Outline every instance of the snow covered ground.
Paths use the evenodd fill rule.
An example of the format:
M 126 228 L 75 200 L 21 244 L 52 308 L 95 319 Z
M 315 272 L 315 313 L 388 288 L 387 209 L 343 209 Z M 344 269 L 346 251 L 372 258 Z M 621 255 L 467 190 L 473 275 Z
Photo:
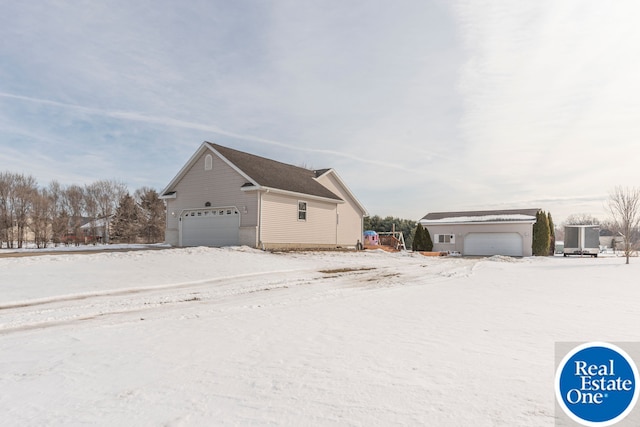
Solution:
M 381 251 L 272 253 L 240 248 L 198 248 L 82 254 L 62 253 L 34 257 L 0 258 L 0 412 L 3 426 L 81 425 L 184 426 L 223 425 L 319 425 L 362 426 L 413 425 L 448 426 L 552 426 L 554 422 L 554 342 L 559 341 L 640 341 L 640 259 L 625 266 L 623 258 L 432 258 L 410 253 L 389 254 Z

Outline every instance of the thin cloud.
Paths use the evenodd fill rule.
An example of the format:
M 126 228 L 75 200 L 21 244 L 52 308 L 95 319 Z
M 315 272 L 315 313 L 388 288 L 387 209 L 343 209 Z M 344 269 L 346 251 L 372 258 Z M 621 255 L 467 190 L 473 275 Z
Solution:
M 407 170 L 404 166 L 388 162 L 369 159 L 348 153 L 334 150 L 312 148 L 284 143 L 279 141 L 226 130 L 215 126 L 192 122 L 166 117 L 151 116 L 142 113 L 126 111 L 112 111 L 42 99 L 2 92 L 0 97 L 8 98 L 71 110 L 81 113 L 137 122 L 142 122 L 157 125 L 203 131 L 245 140 L 273 145 L 283 148 L 305 152 L 316 153 L 345 158 L 356 162 L 400 170 Z M 421 173 L 421 171 L 413 171 L 413 173 Z
M 4 60 L 0 80 L 0 135 L 5 146 L 20 147 L 22 167 L 29 167 L 29 152 L 45 156 L 49 165 L 72 168 L 67 159 L 100 159 L 100 175 L 118 174 L 134 183 L 163 187 L 203 139 L 208 139 L 290 163 L 335 167 L 372 213 L 418 217 L 431 210 L 477 209 L 486 206 L 520 207 L 529 203 L 547 210 L 597 210 L 602 206 L 595 198 L 617 183 L 640 182 L 638 105 L 640 58 L 633 53 L 640 42 L 640 29 L 632 18 L 640 12 L 640 3 L 623 0 L 611 4 L 577 1 L 504 2 L 473 0 L 386 3 L 381 1 L 336 3 L 331 7 L 295 2 L 274 2 L 257 5 L 244 2 L 206 2 L 178 6 L 167 0 L 138 3 L 116 0 L 115 4 L 85 8 L 45 1 L 11 3 L 0 19 L 4 36 L 0 51 Z

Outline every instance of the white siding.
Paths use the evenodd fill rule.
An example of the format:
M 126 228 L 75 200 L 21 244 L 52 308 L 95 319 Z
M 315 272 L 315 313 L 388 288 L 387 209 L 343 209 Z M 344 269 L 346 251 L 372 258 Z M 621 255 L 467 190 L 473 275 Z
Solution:
M 317 201 L 300 197 L 289 196 L 273 193 L 264 193 L 262 204 L 262 243 L 266 246 L 280 245 L 297 246 L 324 246 L 336 244 L 336 205 L 332 203 Z M 307 221 L 298 220 L 298 201 L 305 201 L 307 205 Z
M 464 240 L 467 235 L 471 233 L 518 233 L 522 238 L 522 256 L 532 256 L 532 224 L 514 223 L 505 222 L 503 223 L 481 224 L 423 224 L 429 232 L 434 244 L 433 251 L 457 251 L 464 255 L 466 254 L 464 244 Z M 454 234 L 454 243 L 437 243 L 434 237 L 437 234 Z
M 338 222 L 337 229 L 337 244 L 341 246 L 355 246 L 358 241 L 362 242 L 363 213 L 358 204 L 342 186 L 331 172 L 322 176 L 318 181 L 339 197 L 346 202 L 337 205 Z
M 241 214 L 240 226 L 244 228 L 241 234 L 241 244 L 250 244 L 255 247 L 255 231 L 253 235 L 253 242 L 251 230 L 255 230 L 258 223 L 258 205 L 257 200 L 258 196 L 256 192 L 244 192 L 240 188 L 248 181 L 213 153 L 204 152 L 173 189 L 176 193 L 176 199 L 167 199 L 167 219 L 166 242 L 178 246 L 179 215 L 185 209 L 204 208 L 206 202 L 210 202 L 212 207 L 221 206 L 236 206 Z M 205 170 L 205 158 L 206 154 L 213 154 L 213 164 L 211 170 Z

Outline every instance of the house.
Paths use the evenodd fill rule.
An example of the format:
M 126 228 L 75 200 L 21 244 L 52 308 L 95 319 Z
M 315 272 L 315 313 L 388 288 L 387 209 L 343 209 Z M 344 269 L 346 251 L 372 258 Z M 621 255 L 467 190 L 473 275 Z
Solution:
M 619 232 L 615 232 L 611 230 L 605 228 L 601 228 L 599 232 L 599 243 L 601 248 L 609 248 L 614 250 L 618 249 L 622 249 L 624 246 L 624 236 Z
M 110 222 L 113 216 L 112 214 L 111 216 L 94 219 L 90 218 L 82 218 L 83 225 L 79 227 L 80 232 L 85 244 L 88 243 L 107 243 L 109 234 Z M 75 236 L 74 240 L 80 239 L 80 236 Z
M 476 255 L 481 256 L 501 255 L 514 256 L 532 256 L 533 225 L 536 221 L 536 214 L 540 209 L 512 209 L 510 210 L 497 210 L 454 212 L 436 212 L 427 214 L 419 221 L 429 232 L 434 244 L 433 251 L 441 251 L 456 252 L 468 256 Z
M 368 213 L 334 169 L 310 170 L 261 157 L 205 141 L 161 193 L 167 207 L 166 242 L 175 246 L 220 246 L 243 245 L 266 249 L 291 248 L 321 248 L 354 247 L 362 240 L 363 218 Z

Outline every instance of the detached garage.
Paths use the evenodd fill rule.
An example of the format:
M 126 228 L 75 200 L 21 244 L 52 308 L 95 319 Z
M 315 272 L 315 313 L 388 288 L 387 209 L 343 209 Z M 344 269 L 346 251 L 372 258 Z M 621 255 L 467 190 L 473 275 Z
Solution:
M 430 233 L 434 246 L 433 251 L 457 252 L 467 256 L 490 256 L 494 255 L 517 256 L 532 256 L 533 225 L 536 221 L 536 214 L 540 209 L 516 209 L 510 210 L 472 211 L 460 212 L 436 212 L 428 214 L 419 221 Z
M 165 241 L 173 246 L 211 246 L 215 247 L 244 245 L 264 249 L 294 248 L 299 249 L 335 248 L 356 248 L 362 239 L 363 217 L 369 215 L 335 170 L 330 168 L 313 170 L 284 163 L 204 141 L 160 195 L 166 204 L 166 218 Z

